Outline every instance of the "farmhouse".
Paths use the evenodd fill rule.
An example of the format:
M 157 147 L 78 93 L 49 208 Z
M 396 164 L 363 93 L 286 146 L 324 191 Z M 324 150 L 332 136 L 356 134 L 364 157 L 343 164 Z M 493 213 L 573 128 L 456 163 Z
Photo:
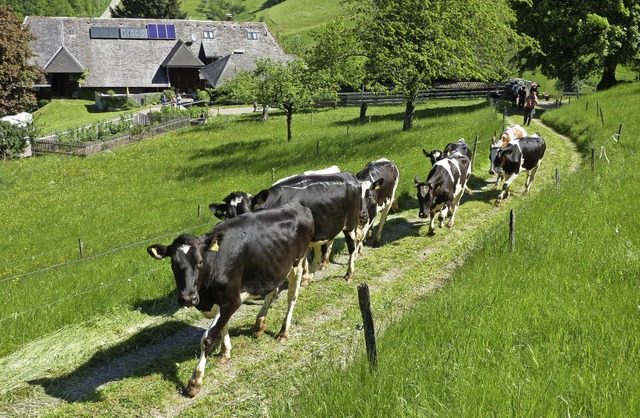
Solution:
M 169 88 L 185 93 L 208 87 L 216 87 L 232 76 L 236 70 L 252 70 L 256 60 L 269 58 L 276 61 L 293 59 L 284 53 L 264 23 L 256 22 L 174 20 L 150 19 L 108 19 L 61 17 L 27 17 L 23 22 L 37 38 L 30 44 L 35 54 L 32 62 L 39 65 L 46 71 L 46 84 L 37 86 L 41 96 L 70 97 L 80 94 L 93 97 L 93 92 L 112 90 L 118 93 L 130 93 L 157 92 Z

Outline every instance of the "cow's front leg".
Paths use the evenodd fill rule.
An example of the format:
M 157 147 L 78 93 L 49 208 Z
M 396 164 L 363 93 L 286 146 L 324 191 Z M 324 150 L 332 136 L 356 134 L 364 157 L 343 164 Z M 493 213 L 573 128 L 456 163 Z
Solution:
M 525 188 L 524 193 L 528 193 L 531 185 L 535 177 L 535 176 L 540 164 L 538 163 L 537 165 L 533 167 L 529 172 L 528 170 L 527 177 L 525 183 Z
M 499 195 L 496 201 L 496 205 L 500 205 L 499 204 L 502 200 L 507 198 L 509 195 L 509 190 L 510 184 L 514 181 L 518 174 L 514 173 L 505 181 L 502 188 L 503 188 L 502 192 Z
M 351 281 L 354 272 L 355 260 L 357 255 L 356 248 L 356 232 L 355 228 L 349 231 L 344 230 L 345 240 L 349 254 L 348 270 L 344 278 L 347 282 Z
M 230 317 L 238 308 L 241 302 L 238 297 L 238 300 L 233 301 L 228 304 L 221 307 L 218 313 L 214 318 L 209 328 L 204 334 L 201 340 L 201 351 L 200 358 L 197 364 L 185 390 L 185 394 L 190 397 L 194 397 L 200 391 L 204 375 L 207 357 L 214 347 L 217 339 L 222 335 L 223 355 L 230 356 L 230 342 L 227 325 Z
M 292 268 L 288 276 L 288 309 L 283 322 L 281 329 L 276 338 L 279 342 L 284 342 L 288 340 L 288 334 L 291 323 L 292 315 L 298 297 L 302 275 L 302 268 L 300 264 Z
M 429 229 L 427 235 L 431 236 L 435 235 L 435 231 L 434 233 L 435 227 L 435 219 L 436 215 L 435 211 L 431 211 L 429 215 L 430 221 Z
M 257 316 L 255 326 L 255 338 L 260 337 L 263 333 L 265 328 L 266 320 L 266 315 L 269 309 L 271 304 L 280 290 L 277 287 L 275 290 L 271 292 L 266 296 L 263 304 Z M 301 261 L 299 265 L 300 265 L 300 273 L 302 278 L 303 266 L 303 261 Z

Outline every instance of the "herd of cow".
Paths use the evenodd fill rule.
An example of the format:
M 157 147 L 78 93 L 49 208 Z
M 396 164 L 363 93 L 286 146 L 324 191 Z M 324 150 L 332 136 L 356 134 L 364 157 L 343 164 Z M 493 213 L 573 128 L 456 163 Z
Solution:
M 188 396 L 195 396 L 201 387 L 207 357 L 221 337 L 221 361 L 229 360 L 231 351 L 231 342 L 228 331 L 228 320 L 247 298 L 265 298 L 257 317 L 255 327 L 256 336 L 264 332 L 266 315 L 271 303 L 286 286 L 288 295 L 288 308 L 277 339 L 286 342 L 293 312 L 301 284 L 328 264 L 333 240 L 342 230 L 349 254 L 348 268 L 344 278 L 348 281 L 353 277 L 355 260 L 365 240 L 379 244 L 386 217 L 394 201 L 399 178 L 397 165 L 386 159 L 370 162 L 358 173 L 342 172 L 335 166 L 319 171 L 311 171 L 280 180 L 255 195 L 242 192 L 233 192 L 221 202 L 208 206 L 222 222 L 200 237 L 182 234 L 169 245 L 153 244 L 146 249 L 154 259 L 170 258 L 178 293 L 178 302 L 185 307 L 194 306 L 213 321 L 202 336 L 200 358 L 185 391 Z M 432 161 L 432 167 L 424 183 L 415 176 L 420 218 L 430 218 L 429 235 L 434 233 L 435 216 L 439 218 L 441 228 L 447 217 L 449 227 L 453 227 L 456 210 L 465 191 L 471 174 L 472 152 L 464 139 L 447 145 L 443 151 L 422 151 Z M 525 193 L 529 189 L 547 146 L 539 134 L 529 136 L 519 125 L 506 130 L 499 139 L 494 137 L 490 148 L 491 174 L 497 173 L 496 188 L 501 179 L 505 180 L 496 204 L 509 195 L 509 186 L 523 169 L 527 171 Z M 378 214 L 381 218 L 374 236 L 372 226 Z M 311 247 L 311 264 L 307 255 Z

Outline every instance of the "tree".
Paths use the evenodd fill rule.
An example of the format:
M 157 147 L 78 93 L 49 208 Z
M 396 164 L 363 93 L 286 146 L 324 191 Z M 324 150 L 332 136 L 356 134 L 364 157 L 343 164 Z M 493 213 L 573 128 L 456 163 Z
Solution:
M 601 72 L 601 78 L 597 88 L 608 88 L 616 83 L 615 72 L 617 65 L 631 63 L 640 51 L 640 0 L 568 0 L 561 2 L 550 0 L 510 0 L 518 18 L 518 29 L 539 41 L 541 50 L 538 54 L 527 50 L 522 58 L 523 68 L 533 69 L 540 66 L 542 74 L 552 78 L 558 78 L 566 88 L 571 88 L 594 73 Z
M 233 99 L 247 103 L 255 102 L 263 105 L 263 120 L 266 120 L 266 113 L 269 107 L 280 108 L 284 110 L 287 118 L 287 140 L 292 141 L 292 116 L 296 110 L 311 106 L 317 100 L 329 97 L 336 93 L 328 82 L 310 71 L 304 60 L 300 59 L 286 62 L 267 60 L 256 61 L 257 68 L 253 71 L 242 71 L 237 73 L 235 78 L 225 83 L 222 88 Z
M 351 0 L 357 33 L 368 58 L 366 62 L 367 74 L 380 86 L 387 86 L 390 91 L 403 94 L 407 98 L 403 130 L 412 128 L 417 96 L 420 90 L 431 87 L 436 79 L 463 79 L 486 80 L 503 78 L 508 72 L 507 64 L 514 50 L 522 41 L 512 26 L 513 14 L 505 0 L 472 0 L 464 1 L 438 0 L 407 0 L 399 4 L 396 0 Z
M 217 21 L 222 21 L 226 20 L 227 13 L 235 16 L 244 12 L 246 9 L 245 5 L 231 0 L 202 0 L 200 5 L 199 10 L 204 13 L 207 19 Z
M 314 40 L 314 45 L 305 52 L 305 59 L 309 66 L 310 71 L 333 83 L 336 91 L 341 88 L 346 87 L 357 89 L 368 87 L 365 69 L 366 56 L 353 25 L 349 25 L 343 16 L 330 21 L 322 26 L 319 30 L 312 33 Z M 366 102 L 362 101 L 360 119 L 364 121 L 366 113 Z
M 44 81 L 44 71 L 39 67 L 28 62 L 34 55 L 29 43 L 35 38 L 13 13 L 11 8 L 0 4 L 0 25 L 3 29 L 0 39 L 0 116 L 27 111 L 33 111 L 36 107 L 36 99 L 33 89 L 33 85 Z
M 143 18 L 166 19 L 184 19 L 188 16 L 186 12 L 181 12 L 181 0 L 122 0 L 115 8 L 110 7 L 111 17 L 116 18 Z

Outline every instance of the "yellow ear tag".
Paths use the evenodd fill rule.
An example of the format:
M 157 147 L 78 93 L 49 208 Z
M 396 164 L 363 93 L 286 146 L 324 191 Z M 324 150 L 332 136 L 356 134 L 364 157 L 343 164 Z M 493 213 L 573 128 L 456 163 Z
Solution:
M 151 249 L 150 249 L 153 254 L 154 257 L 157 258 L 159 257 L 159 253 L 158 255 L 156 248 L 155 247 L 151 247 Z
M 214 252 L 219 250 L 218 242 L 216 241 L 215 240 L 212 244 L 212 246 L 210 248 L 211 251 L 215 251 Z

